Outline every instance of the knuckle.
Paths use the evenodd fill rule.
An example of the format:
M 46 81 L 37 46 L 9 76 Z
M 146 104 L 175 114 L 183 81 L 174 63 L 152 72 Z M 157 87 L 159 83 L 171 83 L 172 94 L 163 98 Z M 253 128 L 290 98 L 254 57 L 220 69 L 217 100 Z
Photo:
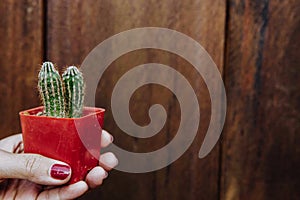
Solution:
M 36 171 L 40 168 L 42 157 L 38 155 L 30 155 L 26 158 L 25 162 L 25 166 L 26 172 L 28 177 L 33 177 L 36 173 Z

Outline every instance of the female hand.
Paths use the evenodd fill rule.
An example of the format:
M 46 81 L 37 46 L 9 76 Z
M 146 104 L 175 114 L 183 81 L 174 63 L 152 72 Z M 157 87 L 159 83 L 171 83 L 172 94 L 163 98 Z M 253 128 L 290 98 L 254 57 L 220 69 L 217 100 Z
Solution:
M 23 151 L 22 134 L 18 134 L 6 138 L 0 141 L 0 199 L 73 199 L 82 195 L 90 188 L 94 188 L 102 184 L 102 182 L 107 176 L 107 172 L 117 165 L 118 161 L 114 154 L 110 152 L 101 155 L 99 161 L 99 165 L 91 170 L 86 177 L 85 181 L 80 181 L 71 185 L 63 186 L 70 178 L 71 172 L 70 167 L 65 163 L 39 155 L 22 153 Z M 108 146 L 113 140 L 111 135 L 103 129 L 101 141 L 101 146 L 104 147 Z M 55 167 L 57 166 L 62 166 L 59 168 Z M 61 175 L 63 171 L 63 177 Z

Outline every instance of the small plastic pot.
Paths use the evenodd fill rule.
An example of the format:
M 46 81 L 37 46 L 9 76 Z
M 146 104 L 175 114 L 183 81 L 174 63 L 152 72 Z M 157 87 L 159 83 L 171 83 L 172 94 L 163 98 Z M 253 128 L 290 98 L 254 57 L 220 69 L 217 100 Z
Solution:
M 83 110 L 83 117 L 79 118 L 57 118 L 45 116 L 37 116 L 36 114 L 42 111 L 43 107 L 39 107 L 20 112 L 20 117 L 23 136 L 24 148 L 24 153 L 34 153 L 39 154 L 68 163 L 72 169 L 72 174 L 69 184 L 77 182 L 84 179 L 88 172 L 91 169 L 98 165 L 100 155 L 101 143 L 101 136 L 104 118 L 105 109 L 86 107 Z

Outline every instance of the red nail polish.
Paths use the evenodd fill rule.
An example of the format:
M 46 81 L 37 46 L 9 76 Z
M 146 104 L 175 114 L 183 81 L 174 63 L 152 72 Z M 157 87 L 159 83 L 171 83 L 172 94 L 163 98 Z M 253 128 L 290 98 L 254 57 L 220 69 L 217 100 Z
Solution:
M 56 179 L 63 180 L 67 178 L 70 174 L 71 172 L 71 168 L 69 166 L 60 164 L 54 164 L 51 168 L 50 173 L 51 177 Z

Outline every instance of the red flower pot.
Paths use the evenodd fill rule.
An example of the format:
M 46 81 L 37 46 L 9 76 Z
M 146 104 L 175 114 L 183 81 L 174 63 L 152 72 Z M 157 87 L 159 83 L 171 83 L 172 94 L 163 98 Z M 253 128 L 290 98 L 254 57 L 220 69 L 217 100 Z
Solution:
M 24 153 L 34 153 L 39 154 L 68 163 L 72 169 L 72 174 L 69 182 L 70 184 L 84 179 L 89 170 L 97 166 L 100 154 L 101 142 L 101 137 L 104 115 L 105 110 L 100 108 L 95 108 L 85 107 L 83 110 L 83 117 L 79 118 L 58 118 L 43 116 L 36 116 L 37 113 L 43 110 L 43 107 L 38 107 L 32 109 L 20 112 L 20 117 L 23 135 L 24 149 Z

